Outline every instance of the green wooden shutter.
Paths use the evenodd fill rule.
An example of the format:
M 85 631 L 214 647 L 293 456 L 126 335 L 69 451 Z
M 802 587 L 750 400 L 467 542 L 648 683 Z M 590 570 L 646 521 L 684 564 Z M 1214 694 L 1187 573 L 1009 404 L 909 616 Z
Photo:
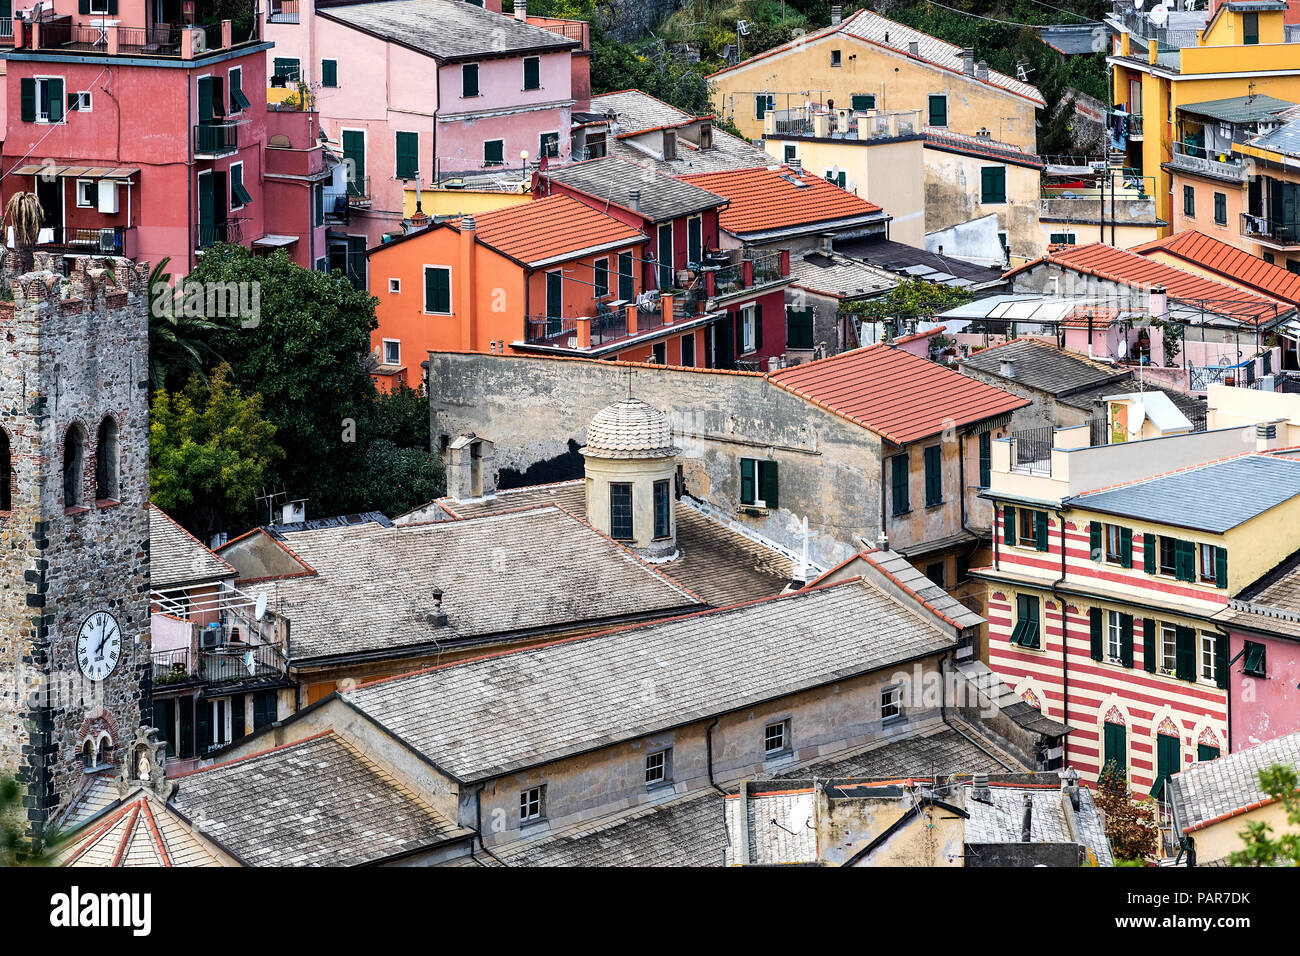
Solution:
M 425 308 L 426 312 L 451 313 L 450 288 L 450 277 L 449 270 L 441 268 L 425 268 Z
M 1132 529 L 1127 527 L 1119 528 L 1121 568 L 1132 568 L 1133 559 Z
M 1148 532 L 1143 534 L 1143 567 L 1146 574 L 1157 574 L 1156 559 L 1156 536 L 1152 533 Z
M 1146 672 L 1153 673 L 1157 672 L 1158 658 L 1158 634 L 1156 621 L 1150 618 L 1143 618 L 1142 622 L 1143 632 L 1143 654 L 1144 658 L 1143 667 Z
M 78 12 L 82 15 L 90 15 L 90 0 L 78 0 Z
M 484 166 L 495 166 L 504 164 L 504 140 L 490 140 L 484 142 Z
M 690 262 L 697 268 L 702 261 L 702 217 L 694 217 L 688 221 L 688 257 Z
M 36 104 L 36 82 L 34 78 L 22 78 L 20 83 L 21 97 L 21 118 L 22 122 L 34 123 L 37 117 Z
M 755 303 L 754 308 L 754 350 L 761 350 L 763 346 L 763 307 L 762 303 Z
M 905 452 L 891 457 L 891 483 L 893 499 L 893 514 L 901 514 L 910 510 L 910 500 L 908 482 L 909 459 L 907 453 Z
M 337 68 L 337 60 L 333 59 L 322 59 L 322 78 L 321 82 L 323 87 L 338 87 Z
M 205 248 L 211 245 L 216 241 L 215 188 L 214 177 L 210 175 L 198 176 L 199 222 L 199 248 Z
M 741 504 L 753 504 L 756 500 L 756 480 L 755 467 L 756 463 L 754 459 L 742 458 L 740 462 L 741 466 Z
M 947 101 L 944 95 L 929 95 L 928 125 L 935 127 L 944 127 L 948 126 L 947 111 Z
M 341 137 L 345 163 L 349 165 L 350 175 L 347 188 L 349 195 L 361 197 L 367 195 L 365 180 L 366 175 L 365 136 L 362 130 L 343 130 Z
M 1120 614 L 1121 656 L 1122 665 L 1129 668 L 1133 667 L 1134 653 L 1134 643 L 1133 616 L 1129 614 Z
M 1089 525 L 1090 543 L 1090 558 L 1095 561 L 1102 559 L 1102 526 L 1100 522 L 1096 521 L 1090 521 Z
M 1048 520 L 1046 511 L 1034 511 L 1035 519 L 1035 544 L 1038 551 L 1044 552 L 1048 551 Z
M 245 724 L 246 706 L 245 695 L 240 694 L 230 697 L 231 719 L 231 741 L 241 739 L 245 734 Z
M 759 472 L 762 498 L 768 508 L 779 508 L 778 483 L 778 463 L 774 461 L 764 461 L 759 463 Z
M 464 64 L 462 67 L 462 98 L 469 98 L 478 96 L 480 92 L 479 79 L 479 64 Z
M 1215 661 L 1216 685 L 1221 689 L 1226 689 L 1228 685 L 1229 669 L 1228 646 L 1228 639 L 1226 635 L 1218 634 L 1215 641 Z
M 1101 608 L 1092 606 L 1089 610 L 1090 626 L 1090 655 L 1093 660 L 1100 661 L 1104 660 L 1103 619 L 1103 613 Z
M 540 89 L 540 58 L 536 57 L 528 57 L 524 59 L 524 90 L 535 90 Z
M 313 186 L 314 202 L 314 225 L 318 227 L 324 225 L 324 187 L 322 183 L 318 183 Z
M 107 14 L 110 16 L 116 16 L 118 13 L 118 0 L 107 0 Z
M 813 349 L 814 335 L 814 319 L 812 307 L 800 310 L 787 307 L 787 347 L 793 349 Z
M 1195 683 L 1196 677 L 1196 642 L 1194 630 L 1183 626 L 1176 626 L 1175 631 L 1176 636 L 1175 675 L 1178 679 Z
M 1002 510 L 1003 516 L 1003 539 L 1005 544 L 1014 546 L 1016 543 L 1016 509 L 1009 506 L 1004 506 Z
M 411 132 L 398 131 L 395 135 L 396 139 L 396 178 L 406 180 L 413 179 L 417 176 L 418 168 L 419 138 L 417 133 Z
M 979 433 L 979 486 L 984 489 L 991 485 L 991 432 L 986 431 Z
M 242 179 L 243 169 L 242 165 L 231 165 L 230 170 L 231 207 L 250 205 L 252 201 L 251 196 L 244 185 Z
M 1244 641 L 1244 648 L 1245 656 L 1243 664 L 1244 673 L 1254 676 L 1263 677 L 1267 676 L 1266 661 L 1266 644 L 1250 641 Z
M 196 752 L 200 754 L 205 752 L 212 742 L 211 711 L 210 700 L 196 700 Z
M 767 99 L 766 95 L 760 94 L 755 97 L 755 115 L 757 119 L 764 119 L 766 111 L 766 103 Z
M 1227 560 L 1226 549 L 1222 547 L 1216 547 L 1214 551 L 1215 555 L 1215 582 L 1217 588 L 1226 589 L 1228 585 L 1227 574 Z
M 1178 539 L 1175 543 L 1176 571 L 1176 580 L 1191 582 L 1195 580 L 1195 570 L 1196 564 L 1195 543 Z
M 981 168 L 981 203 L 1000 204 L 1006 202 L 1005 168 L 1000 166 L 993 166 Z
M 242 70 L 231 70 L 229 74 L 230 84 L 230 108 L 233 113 L 250 108 L 250 102 L 242 90 Z
M 1216 759 L 1220 756 L 1220 748 L 1209 745 L 1203 744 L 1198 744 L 1197 749 L 1197 760 L 1200 762 Z
M 618 283 L 618 298 L 626 303 L 634 299 L 633 255 L 629 253 L 620 253 L 618 257 L 618 268 L 619 272 Z
M 942 503 L 941 445 L 925 447 L 924 454 L 925 502 L 927 506 L 934 506 Z
M 57 123 L 62 121 L 65 107 L 64 98 L 64 84 L 62 79 L 47 79 L 46 83 L 47 99 L 46 108 L 47 118 L 50 123 Z
M 609 291 L 609 266 L 608 259 L 599 259 L 594 262 L 593 269 L 593 274 L 595 291 L 596 297 L 603 297 L 608 295 Z
M 1103 769 L 1114 762 L 1118 772 L 1127 775 L 1127 738 L 1125 725 L 1105 722 L 1104 729 Z
M 1159 799 L 1170 776 L 1179 772 L 1181 757 L 1180 741 L 1178 737 L 1162 734 L 1158 734 L 1157 739 L 1157 775 L 1150 794 L 1154 798 Z

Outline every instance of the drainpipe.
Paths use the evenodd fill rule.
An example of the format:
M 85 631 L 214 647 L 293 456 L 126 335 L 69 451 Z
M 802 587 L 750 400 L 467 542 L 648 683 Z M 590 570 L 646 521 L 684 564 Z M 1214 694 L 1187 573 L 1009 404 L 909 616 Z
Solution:
M 714 730 L 718 724 L 719 719 L 715 718 L 706 731 L 706 758 L 708 775 L 709 781 L 713 788 L 726 797 L 731 795 L 715 781 L 713 763 L 713 740 L 712 735 Z
M 1225 676 L 1225 690 L 1227 745 L 1225 753 L 1232 753 L 1232 717 L 1231 684 L 1230 678 L 1232 665 L 1245 653 L 1245 648 L 1235 656 L 1231 658 L 1227 657 L 1231 650 L 1231 644 L 1228 632 L 1216 625 L 1220 635 L 1220 639 L 1226 642 L 1226 649 L 1224 657 L 1227 662 L 1225 666 L 1228 672 Z
M 887 544 L 888 540 L 888 536 L 886 524 L 887 518 L 887 509 L 886 484 L 887 468 L 886 463 L 889 457 L 882 454 L 881 459 L 880 515 L 880 539 Z
M 481 802 L 481 794 L 485 788 L 485 784 L 480 784 L 475 794 L 476 814 L 476 822 L 475 835 L 479 842 L 480 848 L 501 866 L 510 866 L 488 849 L 482 840 Z M 473 843 L 471 839 L 470 850 L 471 856 L 473 859 Z
M 1057 590 L 1067 576 L 1066 563 L 1066 533 L 1064 513 L 1058 508 L 1054 511 L 1060 523 L 1061 557 L 1061 574 L 1051 585 L 1051 591 L 1058 604 L 1062 633 L 1062 673 L 1063 723 L 1069 726 L 1068 654 L 1068 637 L 1066 611 L 1066 602 Z M 1062 766 L 1068 766 L 1068 733 L 1062 737 Z M 1043 637 L 1045 643 L 1045 633 Z

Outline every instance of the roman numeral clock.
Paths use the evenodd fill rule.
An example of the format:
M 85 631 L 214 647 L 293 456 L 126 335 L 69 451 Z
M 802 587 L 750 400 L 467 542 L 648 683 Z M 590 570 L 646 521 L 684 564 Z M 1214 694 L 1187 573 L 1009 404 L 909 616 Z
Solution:
M 104 681 L 116 668 L 122 652 L 122 632 L 116 618 L 108 611 L 97 611 L 85 619 L 80 629 L 77 641 L 77 658 L 80 669 L 87 679 L 96 682 Z

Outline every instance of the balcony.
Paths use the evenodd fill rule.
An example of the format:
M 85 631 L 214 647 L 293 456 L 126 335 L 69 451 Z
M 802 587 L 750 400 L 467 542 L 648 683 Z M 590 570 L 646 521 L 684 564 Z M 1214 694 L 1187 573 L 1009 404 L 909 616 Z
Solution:
M 38 244 L 39 250 L 69 255 L 108 255 L 132 258 L 137 254 L 137 232 L 135 227 L 114 226 L 99 228 L 81 228 L 47 227 L 41 230 L 42 239 Z
M 656 302 L 649 302 L 643 305 L 618 303 L 611 305 L 598 302 L 595 316 L 559 316 L 529 315 L 525 321 L 525 344 L 550 348 L 581 351 L 595 349 L 705 315 L 703 300 L 696 289 L 662 293 Z
M 202 24 L 159 23 L 143 26 L 124 26 L 108 21 L 101 23 L 74 23 L 71 16 L 54 16 L 48 11 L 35 21 L 5 19 L 1 44 L 21 49 L 58 53 L 187 59 L 261 40 L 256 5 L 249 4 L 226 19 L 210 18 Z
M 223 222 L 209 223 L 200 223 L 195 228 L 195 250 L 200 250 L 208 248 L 219 242 L 234 243 L 239 244 L 243 238 L 243 219 L 231 219 Z
M 327 224 L 337 225 L 347 223 L 350 215 L 350 204 L 346 189 L 339 189 L 327 187 L 323 190 L 324 208 L 324 216 Z
M 289 622 L 260 604 L 254 596 L 229 586 L 217 592 L 194 595 L 183 588 L 151 592 L 151 625 L 155 649 L 150 653 L 155 691 L 170 685 L 216 684 L 280 681 L 286 677 L 289 668 L 284 649 Z
M 1284 251 L 1300 248 L 1300 220 L 1275 220 L 1265 216 L 1246 213 L 1240 215 L 1240 235 L 1267 247 Z
M 531 25 L 536 26 L 568 39 L 579 41 L 582 50 L 590 50 L 589 24 L 584 21 L 535 16 L 527 16 L 527 22 Z
M 744 257 L 734 261 L 725 253 L 710 253 L 700 271 L 704 281 L 704 291 L 709 300 L 724 299 L 789 279 L 789 261 L 788 252 L 776 251 Z
M 194 158 L 200 160 L 211 160 L 235 153 L 239 148 L 238 124 L 233 122 L 197 123 L 193 128 Z
M 0 46 L 12 46 L 13 42 L 13 17 L 0 17 Z
M 1213 153 L 1202 147 L 1180 142 L 1174 143 L 1170 161 L 1167 165 L 1171 169 L 1209 177 L 1238 184 L 1246 181 L 1246 169 L 1234 153 Z
M 271 0 L 268 10 L 267 22 L 272 23 L 296 24 L 300 22 L 300 0 Z

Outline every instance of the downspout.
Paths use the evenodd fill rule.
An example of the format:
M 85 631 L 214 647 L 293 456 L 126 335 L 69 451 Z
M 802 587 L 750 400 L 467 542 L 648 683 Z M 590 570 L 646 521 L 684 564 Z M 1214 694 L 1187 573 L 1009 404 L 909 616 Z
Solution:
M 1066 602 L 1057 590 L 1067 576 L 1066 563 L 1066 533 L 1064 513 L 1057 507 L 1055 513 L 1060 523 L 1061 557 L 1061 574 L 1051 585 L 1051 591 L 1058 604 L 1062 633 L 1062 678 L 1063 722 L 1068 728 L 1069 724 L 1068 657 L 1068 636 L 1066 612 Z M 1068 766 L 1068 733 L 1062 737 L 1062 766 Z
M 731 795 L 717 783 L 714 775 L 713 762 L 713 741 L 712 736 L 714 730 L 718 724 L 720 718 L 715 718 L 706 731 L 706 761 L 709 781 L 713 788 L 727 798 Z
M 887 473 L 886 463 L 889 457 L 882 453 L 881 458 L 880 512 L 880 537 L 877 543 L 887 546 L 888 536 L 886 525 L 887 517 L 886 477 Z
M 1226 649 L 1224 657 L 1227 662 L 1225 666 L 1227 673 L 1224 678 L 1225 688 L 1226 720 L 1227 737 L 1225 753 L 1232 753 L 1232 712 L 1231 683 L 1230 678 L 1232 665 L 1245 654 L 1244 641 L 1242 649 L 1238 654 L 1230 658 L 1228 656 L 1231 650 L 1231 643 L 1228 633 L 1215 625 L 1226 644 Z
M 510 866 L 488 849 L 484 843 L 481 834 L 482 829 L 481 814 L 481 794 L 485 787 L 485 783 L 480 785 L 475 793 L 476 815 L 476 822 L 475 835 L 479 842 L 480 848 L 501 866 Z M 470 849 L 471 858 L 474 858 L 473 849 L 473 843 L 471 840 Z

